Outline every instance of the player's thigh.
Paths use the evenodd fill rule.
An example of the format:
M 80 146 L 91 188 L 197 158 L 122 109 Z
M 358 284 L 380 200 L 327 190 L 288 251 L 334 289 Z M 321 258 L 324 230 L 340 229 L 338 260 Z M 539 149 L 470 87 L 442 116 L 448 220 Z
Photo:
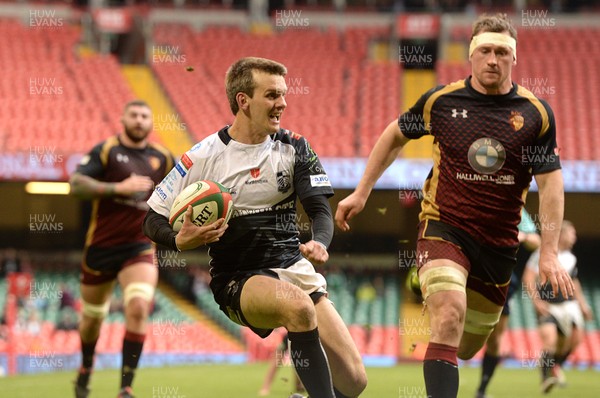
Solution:
M 145 283 L 156 287 L 158 280 L 158 267 L 152 262 L 151 258 L 137 258 L 124 266 L 118 273 L 118 281 L 122 288 L 123 288 L 132 283 Z
M 107 302 L 110 298 L 115 284 L 115 280 L 110 281 L 98 284 L 80 284 L 80 290 L 81 298 L 84 303 L 88 303 L 94 305 L 101 305 Z
M 459 358 L 464 359 L 470 359 L 481 349 L 496 326 L 499 322 L 503 306 L 497 304 L 480 292 L 467 288 L 467 306 L 463 333 L 459 347 L 458 354 Z
M 419 277 L 424 299 L 429 313 L 432 332 L 431 341 L 449 344 L 458 344 L 458 340 L 462 330 L 466 305 L 465 289 L 467 276 L 467 270 L 455 261 L 448 259 L 436 259 L 428 262 L 419 269 Z
M 313 322 L 316 315 L 313 302 L 308 294 L 293 284 L 288 282 L 264 275 L 253 275 L 243 285 L 240 297 L 240 309 L 247 322 L 255 328 L 270 329 L 282 326 L 287 327 L 292 323 L 303 320 L 302 318 L 311 318 Z

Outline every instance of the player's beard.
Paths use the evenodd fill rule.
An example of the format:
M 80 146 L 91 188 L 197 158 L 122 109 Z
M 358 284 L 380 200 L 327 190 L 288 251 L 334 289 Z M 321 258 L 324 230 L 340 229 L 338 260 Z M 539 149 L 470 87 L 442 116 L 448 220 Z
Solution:
M 126 126 L 124 126 L 125 133 L 130 140 L 136 143 L 142 142 L 142 141 L 146 139 L 150 132 L 150 129 L 146 129 L 134 127 L 135 128 L 129 128 Z

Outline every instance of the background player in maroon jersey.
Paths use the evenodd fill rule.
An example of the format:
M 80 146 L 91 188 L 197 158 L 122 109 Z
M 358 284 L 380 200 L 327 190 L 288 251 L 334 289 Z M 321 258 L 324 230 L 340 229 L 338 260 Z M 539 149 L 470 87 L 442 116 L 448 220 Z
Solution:
M 146 202 L 155 184 L 159 183 L 175 163 L 167 150 L 147 139 L 153 127 L 152 114 L 148 105 L 142 101 L 133 101 L 126 104 L 121 120 L 124 130 L 96 146 L 84 157 L 70 181 L 72 193 L 80 198 L 93 199 L 91 218 L 85 244 L 80 286 L 83 305 L 83 313 L 79 328 L 82 348 L 82 363 L 75 386 L 76 398 L 86 398 L 89 393 L 88 384 L 93 365 L 94 352 L 102 321 L 108 312 L 110 299 L 117 280 L 123 293 L 126 332 L 123 343 L 123 359 L 120 397 L 132 397 L 131 386 L 142 350 L 146 332 L 146 323 L 158 277 L 158 271 L 153 259 L 154 247 L 150 240 L 143 234 L 141 226 L 147 210 Z
M 434 137 L 433 150 L 434 165 L 425 182 L 417 245 L 417 256 L 424 259 L 418 264 L 421 287 L 430 318 L 431 335 L 423 366 L 427 394 L 433 398 L 457 397 L 458 375 L 457 357 L 468 359 L 478 352 L 498 321 L 506 296 L 518 244 L 518 224 L 525 194 L 534 175 L 539 188 L 540 200 L 539 217 L 541 221 L 540 274 L 542 283 L 549 281 L 556 292 L 559 288 L 565 295 L 573 295 L 573 284 L 568 274 L 561 268 L 557 258 L 558 228 L 562 222 L 564 203 L 563 183 L 556 143 L 554 118 L 551 108 L 528 91 L 512 82 L 511 71 L 516 62 L 516 31 L 505 14 L 484 15 L 475 22 L 469 51 L 472 73 L 467 79 L 432 89 L 423 95 L 412 108 L 388 125 L 373 148 L 363 176 L 354 193 L 339 203 L 335 217 L 337 225 L 344 231 L 349 230 L 348 221 L 362 210 L 375 183 L 408 141 L 429 134 Z M 530 153 L 540 153 L 545 156 L 531 157 Z

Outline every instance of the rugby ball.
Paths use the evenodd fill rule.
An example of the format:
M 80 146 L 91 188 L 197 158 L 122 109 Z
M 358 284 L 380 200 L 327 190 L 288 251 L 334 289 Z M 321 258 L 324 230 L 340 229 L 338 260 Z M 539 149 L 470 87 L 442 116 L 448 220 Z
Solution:
M 233 207 L 232 197 L 228 189 L 216 182 L 207 180 L 202 180 L 191 184 L 181 191 L 175 199 L 171 208 L 169 219 L 170 224 L 174 231 L 179 231 L 183 225 L 184 219 L 184 214 L 190 204 L 193 208 L 192 222 L 196 225 L 201 226 L 210 224 L 223 217 L 227 223 L 231 215 Z

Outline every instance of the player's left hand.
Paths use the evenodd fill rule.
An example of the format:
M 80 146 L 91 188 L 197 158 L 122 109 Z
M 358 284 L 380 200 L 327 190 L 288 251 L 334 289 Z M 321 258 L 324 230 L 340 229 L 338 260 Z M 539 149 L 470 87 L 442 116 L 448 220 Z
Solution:
M 542 251 L 540 254 L 539 267 L 540 282 L 544 286 L 547 282 L 551 282 L 553 293 L 556 294 L 560 291 L 565 298 L 574 296 L 574 284 L 569 274 L 561 265 L 556 255 L 549 254 Z
M 328 259 L 329 255 L 325 247 L 321 244 L 313 240 L 312 240 L 300 245 L 299 248 L 303 256 L 312 263 L 317 265 L 321 265 L 325 263 Z

